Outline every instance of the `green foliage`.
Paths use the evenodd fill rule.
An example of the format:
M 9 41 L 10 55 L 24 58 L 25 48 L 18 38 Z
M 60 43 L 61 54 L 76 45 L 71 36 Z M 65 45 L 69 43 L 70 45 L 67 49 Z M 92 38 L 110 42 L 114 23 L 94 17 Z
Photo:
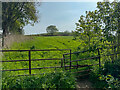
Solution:
M 57 26 L 51 25 L 46 28 L 47 33 L 51 34 L 52 36 L 53 34 L 54 33 L 58 31 L 59 30 L 55 27 Z
M 108 75 L 106 76 L 102 75 L 98 78 L 101 80 L 103 80 L 107 82 L 108 86 L 108 88 L 120 88 L 120 82 L 118 78 L 114 78 L 112 75 Z
M 59 72 L 57 71 L 52 73 L 46 74 L 33 76 L 29 76 L 13 77 L 8 78 L 10 77 L 4 77 L 2 81 L 2 87 L 3 89 L 7 88 L 11 88 L 9 89 L 14 88 L 14 89 L 17 88 L 15 89 L 20 88 L 75 88 L 75 79 L 73 75 L 69 72 L 63 72 L 65 71 Z
M 99 75 L 99 70 L 95 70 L 91 72 L 89 78 L 89 79 L 93 84 L 94 89 L 95 88 L 99 88 L 104 89 L 108 87 L 107 82 L 103 81 L 105 80 L 101 80 L 99 79 L 100 73 Z
M 68 31 L 63 31 L 65 32 L 55 32 L 54 35 L 57 36 L 73 36 L 73 33 Z
M 36 7 L 37 4 L 34 2 L 3 2 L 2 5 L 2 14 L 3 12 L 2 16 L 3 18 L 2 25 L 3 31 L 3 35 L 6 35 L 10 33 L 16 33 L 23 34 L 23 27 L 28 24 L 34 25 L 35 21 L 36 23 L 38 19 L 37 14 L 38 10 L 37 12 Z
M 118 60 L 114 61 L 113 63 L 109 61 L 106 62 L 104 66 L 100 68 L 96 68 L 96 71 L 94 68 L 93 73 L 92 71 L 90 78 L 92 82 L 93 80 L 93 82 L 96 88 L 97 86 L 98 88 L 98 84 L 101 88 L 103 87 L 107 89 L 108 88 L 120 88 L 120 78 L 119 80 L 120 76 L 120 61 Z
M 99 23 L 96 23 L 97 20 L 98 22 L 98 18 L 96 18 L 97 16 L 97 11 L 94 11 L 90 12 L 92 11 L 87 12 L 86 10 L 86 16 L 81 15 L 79 21 L 78 19 L 78 23 L 76 23 L 77 28 L 76 29 L 75 33 L 79 36 L 81 40 L 83 40 L 86 45 L 87 43 L 87 47 L 91 48 L 89 47 L 91 47 L 91 43 L 95 42 L 96 41 L 94 37 L 96 37 L 97 36 L 100 40 L 102 35 L 101 28 L 101 27 Z
M 120 76 L 119 77 L 120 73 L 120 61 L 118 60 L 119 61 L 114 61 L 113 63 L 109 61 L 106 62 L 101 72 L 101 74 L 105 75 L 109 74 L 113 76 L 114 77 L 119 78 Z
M 79 21 L 78 19 L 78 23 L 76 23 L 76 30 L 74 34 L 76 34 L 76 36 L 79 36 L 80 40 L 82 40 L 86 47 L 84 48 L 90 49 L 88 48 L 94 47 L 95 47 L 95 48 L 99 46 L 102 47 L 103 44 L 103 47 L 106 41 L 111 43 L 111 44 L 115 45 L 119 44 L 120 46 L 120 19 L 119 21 L 120 13 L 119 15 L 120 11 L 120 2 L 116 1 L 114 2 L 97 2 L 97 10 L 93 11 L 86 11 L 86 15 L 85 16 L 81 15 Z M 117 51 L 120 51 L 119 48 L 118 47 Z M 113 50 L 112 52 L 114 53 Z

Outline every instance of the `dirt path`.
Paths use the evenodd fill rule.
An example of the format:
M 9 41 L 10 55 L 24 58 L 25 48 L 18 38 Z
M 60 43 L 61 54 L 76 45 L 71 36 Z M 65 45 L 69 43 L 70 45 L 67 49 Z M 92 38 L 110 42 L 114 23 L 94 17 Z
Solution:
M 79 90 L 83 88 L 89 89 L 93 90 L 92 83 L 87 79 L 79 79 L 78 81 L 77 79 L 77 83 L 76 86 L 77 90 Z

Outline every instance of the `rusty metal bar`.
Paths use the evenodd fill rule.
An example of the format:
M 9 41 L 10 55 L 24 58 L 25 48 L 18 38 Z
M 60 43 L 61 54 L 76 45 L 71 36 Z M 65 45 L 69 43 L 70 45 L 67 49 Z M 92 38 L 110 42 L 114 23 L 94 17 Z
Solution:
M 68 58 L 63 58 L 66 59 L 70 59 L 70 57 Z
M 44 69 L 55 68 L 61 68 L 61 66 L 58 66 L 54 67 L 47 67 L 35 68 L 31 68 L 32 70 L 39 69 Z
M 69 50 L 71 49 L 43 49 L 39 50 L 0 50 L 0 52 L 12 52 L 17 51 L 17 52 L 30 51 L 60 51 Z
M 109 56 L 117 54 L 119 54 L 120 52 L 118 52 L 113 54 L 101 55 L 104 56 Z
M 0 61 L 1 62 L 16 62 L 25 61 L 29 61 L 29 68 L 25 69 L 19 69 L 5 70 L 0 70 L 1 71 L 14 71 L 25 70 L 29 70 L 29 75 L 31 75 L 31 70 L 38 69 L 42 69 L 55 68 L 59 68 L 63 67 L 63 58 L 59 58 L 45 59 L 31 59 L 31 51 L 58 51 L 69 50 L 71 49 L 46 49 L 42 50 L 0 50 L 0 52 L 23 52 L 28 51 L 29 60 L 14 60 L 4 61 Z M 35 68 L 31 68 L 31 61 L 39 61 L 40 60 L 61 60 L 61 66 L 51 67 L 47 67 Z
M 28 69 L 12 69 L 10 70 L 0 70 L 1 71 L 15 71 L 26 70 L 30 70 Z
M 31 51 L 29 51 L 29 73 L 31 76 Z
M 83 60 L 94 59 L 99 57 L 100 56 L 97 56 L 93 57 L 85 58 L 81 59 L 72 61 L 70 62 L 75 62 Z
M 70 50 L 70 72 L 71 70 L 71 48 Z
M 28 60 L 9 60 L 7 61 L 0 61 L 1 62 L 15 62 L 26 61 L 30 61 Z
M 31 50 L 0 50 L 0 52 L 22 52 L 29 51 Z
M 52 59 L 49 58 L 47 59 L 31 59 L 31 61 L 36 61 L 47 60 L 61 60 L 63 58 L 50 58 Z
M 86 67 L 98 65 L 100 64 L 94 64 L 94 65 L 74 65 L 70 66 L 73 67 L 71 69 L 76 69 L 77 66 L 78 66 L 78 68 Z M 71 67 L 69 66 L 64 66 L 67 67 Z M 68 70 L 69 70 L 69 69 L 65 69 Z
M 63 67 L 63 57 L 61 60 L 61 67 Z
M 65 68 L 65 55 L 63 53 L 63 56 L 64 66 Z
M 94 64 L 92 65 L 71 65 L 71 67 L 86 67 L 89 66 L 100 65 L 98 64 Z M 69 65 L 64 66 L 66 67 L 70 67 Z
M 46 60 L 61 60 L 63 58 L 52 58 L 50 59 L 31 59 L 31 61 L 35 61 Z M 28 60 L 8 60 L 6 61 L 0 61 L 1 62 L 15 62 L 26 61 L 30 61 Z
M 99 67 L 101 67 L 100 55 L 100 52 L 98 47 L 98 54 L 99 58 L 98 56 L 99 60 Z
M 86 51 L 75 52 L 71 53 L 72 54 L 82 53 L 90 51 L 95 51 L 93 50 L 84 50 Z M 69 55 L 70 53 L 65 53 L 64 55 Z M 103 48 L 98 48 L 101 49 Z M 96 48 L 96 50 L 97 50 L 97 49 Z
M 77 71 L 78 69 L 78 60 L 77 62 Z

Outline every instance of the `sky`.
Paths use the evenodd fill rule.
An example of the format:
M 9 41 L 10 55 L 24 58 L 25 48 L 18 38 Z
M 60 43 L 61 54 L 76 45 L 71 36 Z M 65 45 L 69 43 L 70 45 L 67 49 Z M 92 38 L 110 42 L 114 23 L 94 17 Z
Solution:
M 40 6 L 36 9 L 39 10 L 39 14 L 38 15 L 40 23 L 39 21 L 39 23 L 35 23 L 35 25 L 34 26 L 28 25 L 24 27 L 24 29 L 25 35 L 36 34 L 46 33 L 46 30 L 47 26 L 51 25 L 55 25 L 58 28 L 59 32 L 70 31 L 70 32 L 75 30 L 76 28 L 75 22 L 76 23 L 77 23 L 81 15 L 85 15 L 85 11 L 93 11 L 97 9 L 96 6 L 97 6 L 97 2 L 42 2 Z

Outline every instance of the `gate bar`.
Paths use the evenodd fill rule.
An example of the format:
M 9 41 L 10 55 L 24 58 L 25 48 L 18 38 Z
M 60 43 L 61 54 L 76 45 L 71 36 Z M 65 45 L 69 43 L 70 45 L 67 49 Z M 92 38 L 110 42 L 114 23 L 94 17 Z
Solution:
M 31 76 L 31 51 L 29 51 L 29 73 Z

